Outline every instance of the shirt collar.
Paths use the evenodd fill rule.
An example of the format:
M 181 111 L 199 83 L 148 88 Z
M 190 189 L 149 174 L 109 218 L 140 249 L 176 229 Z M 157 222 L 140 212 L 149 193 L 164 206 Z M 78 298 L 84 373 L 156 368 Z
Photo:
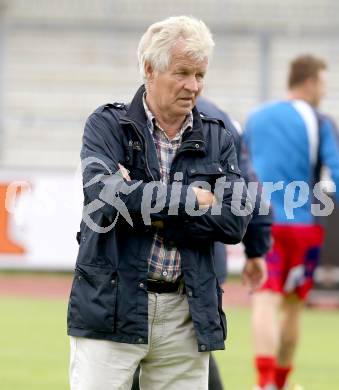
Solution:
M 147 118 L 147 125 L 152 135 L 156 129 L 160 130 L 167 136 L 165 132 L 160 126 L 157 122 L 155 117 L 148 107 L 146 100 L 146 92 L 144 92 L 143 97 L 143 104 Z M 180 129 L 177 134 L 172 140 L 180 138 L 187 129 L 192 129 L 193 125 L 193 114 L 191 110 L 186 116 L 184 121 Z

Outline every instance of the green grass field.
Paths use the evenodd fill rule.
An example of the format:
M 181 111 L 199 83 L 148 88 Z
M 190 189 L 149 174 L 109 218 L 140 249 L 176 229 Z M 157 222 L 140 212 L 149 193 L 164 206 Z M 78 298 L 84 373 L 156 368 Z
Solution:
M 62 300 L 47 300 L 8 298 L 0 297 L 1 328 L 0 337 L 0 389 L 5 390 L 68 390 L 68 339 L 66 335 L 66 302 Z M 323 312 L 307 310 L 305 314 L 303 324 L 303 336 L 297 359 L 297 368 L 291 379 L 293 383 L 299 383 L 303 385 L 305 390 L 339 390 L 339 360 L 338 356 L 339 348 L 339 314 L 335 312 Z M 245 309 L 229 309 L 228 313 L 229 329 L 229 337 L 226 350 L 216 353 L 226 390 L 251 390 L 254 377 L 252 362 L 249 320 L 249 311 Z

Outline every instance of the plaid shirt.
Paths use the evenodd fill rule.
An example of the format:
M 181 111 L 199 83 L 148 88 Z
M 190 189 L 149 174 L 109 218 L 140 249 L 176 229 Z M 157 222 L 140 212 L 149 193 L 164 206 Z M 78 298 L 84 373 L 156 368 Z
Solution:
M 187 116 L 181 128 L 177 133 L 174 138 L 170 139 L 162 128 L 157 124 L 156 119 L 148 107 L 146 101 L 144 93 L 143 102 L 144 107 L 147 117 L 147 126 L 152 135 L 156 149 L 160 167 L 161 178 L 161 182 L 165 184 L 169 183 L 169 177 L 171 165 L 174 157 L 181 144 L 183 132 L 188 129 L 192 129 L 193 123 L 193 116 L 191 111 Z M 148 258 L 148 275 L 149 279 L 164 280 L 168 282 L 175 282 L 181 273 L 181 263 L 180 254 L 176 247 L 165 244 L 159 230 L 154 236 L 150 254 Z

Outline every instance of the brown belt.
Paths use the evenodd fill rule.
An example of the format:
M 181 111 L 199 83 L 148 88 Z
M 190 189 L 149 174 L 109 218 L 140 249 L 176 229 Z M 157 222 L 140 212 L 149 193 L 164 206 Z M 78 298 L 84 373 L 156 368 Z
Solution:
M 147 291 L 157 293 L 166 293 L 179 292 L 180 288 L 182 284 L 180 279 L 179 279 L 175 282 L 168 282 L 159 280 L 159 281 L 148 279 L 147 282 Z

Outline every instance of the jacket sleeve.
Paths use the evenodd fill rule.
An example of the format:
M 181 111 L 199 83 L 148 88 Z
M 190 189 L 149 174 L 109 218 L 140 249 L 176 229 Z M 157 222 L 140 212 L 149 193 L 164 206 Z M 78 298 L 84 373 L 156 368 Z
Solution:
M 254 206 L 252 219 L 250 221 L 243 239 L 243 243 L 245 247 L 245 252 L 248 258 L 261 257 L 270 249 L 271 241 L 272 209 L 267 206 L 265 213 L 259 213 L 260 205 L 263 200 L 262 197 L 262 187 L 252 167 L 247 149 L 241 137 L 237 135 L 239 139 L 240 151 L 238 155 L 239 159 L 239 166 L 249 190 Z M 254 185 L 255 192 L 251 192 L 251 185 Z
M 213 103 L 203 97 L 199 97 L 197 106 L 199 110 L 212 117 L 215 117 L 222 120 L 226 128 L 232 133 L 240 170 L 247 185 L 250 183 L 254 183 L 254 189 L 256 186 L 259 190 L 255 193 L 251 193 L 251 185 L 249 188 L 250 194 L 254 204 L 253 217 L 250 221 L 243 239 L 246 254 L 249 258 L 254 257 L 262 256 L 269 250 L 271 241 L 270 235 L 271 235 L 272 212 L 270 208 L 268 214 L 264 215 L 259 215 L 259 210 L 262 190 L 257 177 L 252 168 L 252 167 L 247 150 L 241 136 L 227 113 L 222 110 Z
M 92 114 L 87 121 L 85 126 L 81 154 L 83 181 L 83 187 L 87 212 L 101 211 L 110 220 L 115 219 L 118 210 L 125 217 L 142 214 L 142 204 L 150 205 L 149 212 L 150 216 L 158 217 L 167 214 L 170 203 L 170 198 L 172 191 L 172 185 L 159 184 L 156 191 L 147 183 L 135 180 L 127 181 L 119 174 L 119 162 L 124 161 L 124 152 L 119 121 L 111 112 L 103 110 Z M 186 197 L 190 203 L 196 204 L 196 197 L 193 190 L 188 186 L 182 186 L 179 196 L 171 198 L 171 207 L 178 205 L 178 216 L 186 217 L 185 205 Z M 162 210 L 152 212 L 157 202 L 163 205 Z
M 252 207 L 252 203 L 248 194 L 245 182 L 241 176 L 238 167 L 236 154 L 233 141 L 231 134 L 223 129 L 225 137 L 222 146 L 220 162 L 224 172 L 223 179 L 230 184 L 230 187 L 224 189 L 222 198 L 220 200 L 221 209 L 217 213 L 213 207 L 208 209 L 203 215 L 187 217 L 183 222 L 181 229 L 170 229 L 172 237 L 177 243 L 193 240 L 196 245 L 201 242 L 211 241 L 209 242 L 219 241 L 226 244 L 235 244 L 241 241 L 245 233 L 248 223 L 251 219 Z

